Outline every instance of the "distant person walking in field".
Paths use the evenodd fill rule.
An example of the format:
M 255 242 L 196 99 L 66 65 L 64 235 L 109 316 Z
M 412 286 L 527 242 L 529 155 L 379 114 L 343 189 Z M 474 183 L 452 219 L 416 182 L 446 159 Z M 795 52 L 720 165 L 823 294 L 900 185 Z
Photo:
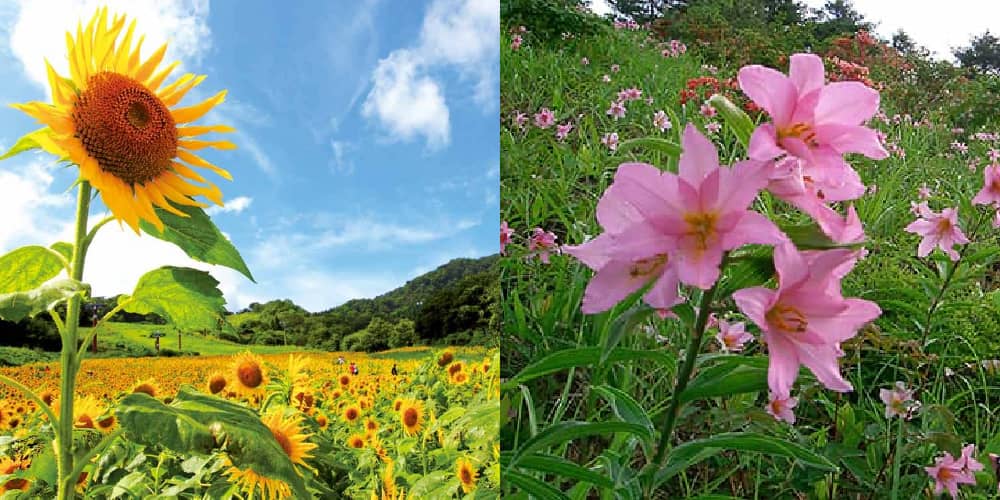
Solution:
M 391 374 L 394 376 L 397 376 L 398 374 L 397 365 L 394 363 L 391 370 Z
M 345 362 L 345 360 L 343 356 L 339 356 L 341 357 L 338 357 L 337 362 L 338 365 L 343 365 Z
M 358 375 L 359 371 L 357 365 L 353 362 L 351 362 L 349 368 L 350 373 L 353 375 Z

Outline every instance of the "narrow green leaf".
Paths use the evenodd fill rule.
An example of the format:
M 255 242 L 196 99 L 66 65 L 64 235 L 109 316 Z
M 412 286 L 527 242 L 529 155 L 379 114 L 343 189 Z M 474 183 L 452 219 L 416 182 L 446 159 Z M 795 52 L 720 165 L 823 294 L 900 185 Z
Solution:
M 190 206 L 176 206 L 189 217 L 182 217 L 156 207 L 156 214 L 164 224 L 164 230 L 161 232 L 151 224 L 145 221 L 140 222 L 141 229 L 149 235 L 176 245 L 192 258 L 202 262 L 225 266 L 240 272 L 252 281 L 254 279 L 237 249 L 221 232 L 201 208 Z
M 666 139 L 653 137 L 644 137 L 626 140 L 620 143 L 618 147 L 619 151 L 626 151 L 637 148 L 641 148 L 662 153 L 671 158 L 679 158 L 682 150 L 680 145 Z
M 80 293 L 89 296 L 90 286 L 67 278 L 48 282 L 40 287 L 27 291 L 0 294 L 0 318 L 7 321 L 16 322 L 27 317 L 33 317 L 38 314 L 52 309 L 75 294 Z
M 139 314 L 156 314 L 182 329 L 213 329 L 217 327 L 225 301 L 217 286 L 219 282 L 206 272 L 188 268 L 165 266 L 147 273 L 141 277 L 131 297 L 122 295 L 119 299 L 119 304 L 125 304 L 124 311 Z
M 719 113 L 728 128 L 733 131 L 737 138 L 744 148 L 748 147 L 750 137 L 754 129 L 754 123 L 747 114 L 722 95 L 716 94 L 711 97 L 708 101 Z
M 565 421 L 550 426 L 544 429 L 536 435 L 523 442 L 521 446 L 515 451 L 510 463 L 511 467 L 515 466 L 522 457 L 551 446 L 564 444 L 579 438 L 596 435 L 604 435 L 624 432 L 634 434 L 643 438 L 650 438 L 649 432 L 644 426 L 625 422 L 610 421 L 606 422 L 593 422 Z
M 667 464 L 657 474 L 657 483 L 660 484 L 682 470 L 723 450 L 730 450 L 759 453 L 796 459 L 804 465 L 835 473 L 838 468 L 826 458 L 800 445 L 772 436 L 747 432 L 734 432 L 721 434 L 684 443 L 674 448 L 669 452 Z
M 607 360 L 607 359 L 618 344 L 625 335 L 632 332 L 639 324 L 645 320 L 655 312 L 655 310 L 638 302 L 637 304 L 615 318 L 610 327 L 608 335 L 602 348 L 602 353 L 599 362 L 602 366 Z
M 569 500 L 566 495 L 554 487 L 531 476 L 512 470 L 503 470 L 503 481 L 516 487 L 534 497 L 541 500 Z
M 592 484 L 596 486 L 609 489 L 614 488 L 614 483 L 610 478 L 574 463 L 561 457 L 544 454 L 533 454 L 522 458 L 518 465 L 524 469 L 530 469 Z
M 601 360 L 602 350 L 599 346 L 561 350 L 548 355 L 526 367 L 516 375 L 501 385 L 503 389 L 511 389 L 524 382 L 553 373 L 578 366 L 588 367 L 596 364 Z M 626 361 L 643 360 L 643 359 L 658 362 L 671 367 L 675 362 L 675 358 L 664 351 L 620 349 L 613 350 L 607 357 L 607 361 L 614 363 Z
M 768 359 L 763 357 L 732 356 L 728 357 L 708 368 L 700 370 L 696 376 L 681 395 L 680 402 L 685 403 L 699 399 L 730 396 L 736 394 L 761 391 L 767 389 L 767 379 Z
M 591 389 L 596 392 L 606 399 L 611 406 L 616 416 L 627 422 L 643 426 L 648 430 L 651 436 L 654 431 L 654 425 L 645 410 L 630 395 L 619 389 L 605 385 L 594 387 Z
M 783 231 L 800 250 L 817 249 L 850 248 L 856 248 L 865 245 L 867 241 L 843 244 L 835 242 L 826 235 L 822 231 L 816 223 L 812 221 L 804 224 L 779 224 L 779 228 Z
M 27 291 L 38 287 L 59 274 L 63 269 L 63 265 L 59 258 L 48 249 L 41 246 L 33 245 L 19 248 L 0 257 L 0 294 Z

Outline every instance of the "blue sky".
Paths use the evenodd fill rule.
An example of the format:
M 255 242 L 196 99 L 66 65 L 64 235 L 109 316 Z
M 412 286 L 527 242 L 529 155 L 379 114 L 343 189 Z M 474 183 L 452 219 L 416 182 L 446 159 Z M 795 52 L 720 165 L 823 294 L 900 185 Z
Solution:
M 338 0 L 329 2 L 286 2 L 256 1 L 110 2 L 112 11 L 125 12 L 138 19 L 137 30 L 147 33 L 144 55 L 164 41 L 171 43 L 166 60 L 181 60 L 183 70 L 209 76 L 184 104 L 228 88 L 228 99 L 202 122 L 233 124 L 239 131 L 231 138 L 240 149 L 205 155 L 234 174 L 234 182 L 214 178 L 226 194 L 227 207 L 211 211 L 216 222 L 242 252 L 258 282 L 254 284 L 230 270 L 191 262 L 177 248 L 109 225 L 94 241 L 85 277 L 98 296 L 129 292 L 141 273 L 164 264 L 187 265 L 209 270 L 220 281 L 231 310 L 253 302 L 287 297 L 316 312 L 353 298 L 377 296 L 455 257 L 477 257 L 497 252 L 499 148 L 498 75 L 499 12 L 495 0 L 432 0 L 411 2 Z M 27 1 L 0 5 L 0 103 L 49 99 L 44 86 L 44 58 L 65 69 L 63 32 L 101 3 L 90 1 Z M 70 239 L 74 199 L 67 189 L 76 177 L 76 168 L 60 169 L 49 155 L 31 153 L 0 163 L 0 211 L 7 221 L 0 225 L 0 253 L 21 245 Z M 32 119 L 9 107 L 0 108 L 0 145 L 6 150 L 21 134 L 37 128 Z

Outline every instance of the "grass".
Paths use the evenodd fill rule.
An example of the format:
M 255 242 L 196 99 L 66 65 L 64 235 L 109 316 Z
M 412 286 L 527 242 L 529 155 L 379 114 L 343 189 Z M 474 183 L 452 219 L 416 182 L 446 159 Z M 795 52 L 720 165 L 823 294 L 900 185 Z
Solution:
M 555 232 L 560 244 L 579 244 L 603 231 L 595 218 L 597 202 L 622 162 L 639 161 L 676 171 L 676 160 L 652 148 L 609 150 L 600 140 L 605 133 L 617 132 L 621 140 L 653 136 L 677 142 L 686 122 L 703 128 L 711 120 L 698 114 L 699 101 L 682 108 L 677 95 L 689 79 L 707 75 L 695 52 L 668 59 L 636 33 L 610 32 L 601 35 L 543 42 L 530 37 L 516 53 L 505 36 L 501 44 L 501 215 L 517 232 L 503 264 L 504 339 L 502 377 L 518 377 L 503 394 L 511 406 L 502 433 L 503 448 L 515 454 L 527 447 L 540 458 L 504 470 L 515 473 L 506 493 L 541 491 L 534 478 L 581 499 L 596 491 L 613 494 L 586 471 L 608 478 L 619 496 L 670 498 L 724 495 L 749 498 L 807 495 L 811 498 L 918 498 L 931 482 L 923 469 L 946 450 L 956 455 L 961 444 L 974 443 L 979 460 L 987 464 L 986 452 L 1000 453 L 999 387 L 994 359 L 1000 356 L 1000 302 L 994 276 L 1000 242 L 988 221 L 993 213 L 967 204 L 982 184 L 982 163 L 973 173 L 968 165 L 972 158 L 983 159 L 993 144 L 970 140 L 968 154 L 955 153 L 949 143 L 968 137 L 954 135 L 946 122 L 921 127 L 908 122 L 874 124 L 907 153 L 876 162 L 853 155 L 848 160 L 875 191 L 855 203 L 867 231 L 869 254 L 844 281 L 844 295 L 876 301 L 884 311 L 880 319 L 845 344 L 840 368 L 855 389 L 843 395 L 826 390 L 803 368 L 794 395 L 800 398 L 795 426 L 775 421 L 764 409 L 768 394 L 759 390 L 698 401 L 682 408 L 674 446 L 726 432 L 749 432 L 797 444 L 836 465 L 838 473 L 825 472 L 774 453 L 710 453 L 650 487 L 640 434 L 599 432 L 622 420 L 656 429 L 662 421 L 693 315 L 690 305 L 675 309 L 681 321 L 642 320 L 631 326 L 624 315 L 636 303 L 635 296 L 606 313 L 586 317 L 578 308 L 592 272 L 568 256 L 554 256 L 549 266 L 531 257 L 526 240 L 535 226 Z M 958 268 L 938 253 L 928 259 L 916 259 L 917 236 L 902 231 L 916 217 L 908 211 L 923 183 L 932 188 L 931 209 L 959 206 L 962 226 L 973 241 Z M 886 419 L 879 393 L 897 381 L 906 382 L 924 406 L 917 418 L 902 425 Z M 574 128 L 565 141 L 556 140 L 555 129 L 519 128 L 512 121 L 518 111 L 532 115 L 544 106 L 556 111 L 557 123 L 573 122 Z M 753 207 L 782 224 L 808 222 L 808 218 L 765 195 Z M 619 90 L 635 86 L 643 90 L 643 100 L 629 103 L 626 117 L 615 121 L 605 112 Z M 723 123 L 723 132 L 713 137 L 724 165 L 743 158 L 744 151 Z M 755 280 L 752 266 L 734 266 L 723 276 L 724 295 Z M 673 128 L 663 133 L 652 127 L 652 114 L 661 108 L 671 115 Z M 699 366 L 705 368 L 717 354 L 712 331 L 701 348 Z M 997 491 L 991 474 L 985 473 L 976 492 Z M 564 465 L 558 475 L 540 465 L 555 461 Z M 758 342 L 746 354 L 759 357 L 765 352 Z M 720 78 L 732 76 L 738 68 L 720 67 Z M 736 312 L 731 300 L 718 303 L 722 311 Z M 697 304 L 701 294 L 691 290 L 689 303 Z M 607 361 L 608 353 L 618 353 L 622 361 Z M 595 348 L 606 357 L 587 358 Z M 891 117 L 892 102 L 882 102 Z M 567 460 L 584 471 L 565 466 Z
M 178 350 L 176 330 L 167 325 L 158 325 L 110 322 L 99 327 L 98 340 L 98 357 L 109 355 L 113 356 L 123 352 L 141 352 L 147 350 L 155 353 L 155 340 L 148 336 L 157 330 L 167 335 L 160 339 L 160 349 Z M 201 355 L 226 355 L 248 350 L 263 354 L 309 351 L 309 349 L 298 346 L 281 346 L 245 345 L 195 333 L 185 333 L 181 340 L 182 351 L 186 353 L 197 353 Z M 91 327 L 81 328 L 80 336 L 84 338 L 90 333 Z

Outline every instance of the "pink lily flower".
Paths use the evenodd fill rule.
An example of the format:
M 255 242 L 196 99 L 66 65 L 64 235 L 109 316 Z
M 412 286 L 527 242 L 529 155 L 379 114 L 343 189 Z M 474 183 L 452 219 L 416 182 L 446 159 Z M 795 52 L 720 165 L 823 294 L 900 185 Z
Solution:
M 678 295 L 679 282 L 676 267 L 670 255 L 674 248 L 673 241 L 653 229 L 638 206 L 646 203 L 653 211 L 646 215 L 656 215 L 664 210 L 661 195 L 654 187 L 663 184 L 663 173 L 654 166 L 640 163 L 626 163 L 619 166 L 613 183 L 603 194 L 597 205 L 597 219 L 604 230 L 602 234 L 589 241 L 577 246 L 564 245 L 563 250 L 579 260 L 596 272 L 586 288 L 581 311 L 587 314 L 595 314 L 608 309 L 652 281 L 653 285 L 643 297 L 644 302 L 666 315 L 672 307 L 684 301 Z M 638 234 L 639 240 L 630 236 Z
M 823 385 L 834 391 L 846 392 L 854 389 L 841 375 L 837 360 L 844 355 L 840 343 L 854 336 L 861 327 L 879 316 L 882 312 L 876 303 L 861 299 L 843 297 L 839 283 L 853 267 L 861 253 L 844 249 L 799 252 L 791 242 L 774 248 L 774 262 L 778 275 L 778 290 L 759 287 L 743 289 L 734 293 L 733 297 L 739 309 L 761 329 L 769 351 L 768 383 L 771 391 L 781 399 L 788 397 L 801 365 L 808 367 Z
M 925 467 L 925 471 L 935 480 L 935 495 L 941 494 L 946 488 L 953 499 L 958 497 L 958 487 L 962 484 L 976 485 L 976 481 L 973 472 L 981 470 L 984 466 L 973 458 L 974 445 L 969 445 L 963 448 L 960 458 L 956 460 L 949 452 L 944 452 L 943 456 L 936 458 L 934 466 Z
M 708 118 L 716 117 L 717 111 L 714 107 L 707 103 L 703 103 L 700 108 L 700 114 Z
M 535 124 L 539 127 L 544 129 L 549 127 L 555 124 L 555 116 L 553 112 L 547 108 L 543 106 L 534 116 Z
M 953 249 L 954 245 L 970 243 L 967 238 L 959 227 L 957 208 L 947 208 L 938 213 L 930 210 L 926 202 L 915 205 L 920 217 L 905 227 L 904 231 L 917 234 L 923 237 L 918 247 L 917 257 L 927 257 L 936 246 L 944 252 L 954 261 L 959 260 L 959 254 Z
M 612 133 L 607 133 L 602 137 L 601 141 L 611 152 L 616 151 L 619 144 L 619 138 L 617 132 L 610 132 Z
M 773 393 L 769 393 L 769 402 L 766 409 L 767 413 L 773 416 L 776 420 L 785 421 L 790 424 L 794 424 L 796 419 L 792 409 L 796 407 L 798 402 L 797 398 L 791 397 L 780 398 Z
M 745 326 L 743 322 L 730 323 L 725 320 L 719 319 L 718 321 L 719 331 L 716 338 L 720 344 L 723 351 L 728 352 L 739 352 L 743 350 L 745 344 L 754 340 L 753 335 L 745 331 Z
M 672 124 L 669 119 L 668 115 L 664 111 L 660 110 L 655 112 L 653 118 L 653 125 L 663 132 L 672 128 Z
M 996 205 L 1000 205 L 1000 165 L 995 164 L 991 164 L 984 169 L 984 185 L 972 200 L 972 204 L 979 204 L 986 205 L 991 204 Z
M 612 116 L 616 120 L 624 117 L 626 113 L 626 109 L 621 101 L 616 101 L 611 103 L 611 105 L 605 114 Z
M 551 252 L 558 252 L 558 248 L 555 242 L 557 236 L 550 231 L 546 231 L 541 228 L 535 227 L 529 241 L 529 257 L 538 257 L 545 265 L 550 263 L 549 256 Z
M 913 398 L 913 390 L 907 389 L 904 383 L 897 381 L 894 389 L 880 389 L 880 398 L 886 406 L 885 411 L 886 418 L 892 418 L 894 415 L 909 420 L 921 403 Z
M 931 189 L 927 187 L 926 183 L 923 183 L 919 189 L 918 187 L 918 196 L 921 200 L 925 200 L 931 197 L 932 193 Z
M 500 255 L 506 255 L 505 251 L 506 245 L 511 242 L 514 231 L 513 229 L 509 228 L 507 221 L 502 221 L 500 227 Z
M 555 135 L 557 140 L 562 141 L 566 138 L 573 128 L 573 124 L 569 122 L 557 126 L 557 131 Z

